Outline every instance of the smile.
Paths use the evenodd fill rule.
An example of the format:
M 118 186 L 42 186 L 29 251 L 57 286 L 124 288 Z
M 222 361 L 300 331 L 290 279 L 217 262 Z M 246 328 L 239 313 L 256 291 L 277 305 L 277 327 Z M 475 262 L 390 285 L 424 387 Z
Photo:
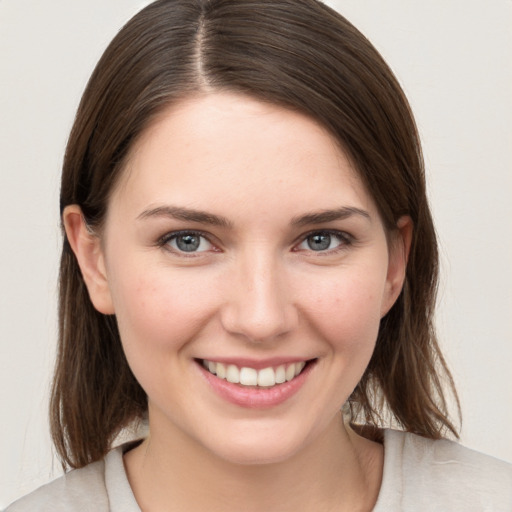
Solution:
M 301 374 L 306 365 L 306 361 L 302 361 L 280 365 L 275 367 L 268 367 L 258 370 L 254 368 L 244 366 L 240 368 L 233 364 L 226 364 L 219 362 L 211 361 L 203 359 L 202 362 L 203 367 L 210 373 L 228 382 L 245 386 L 268 388 L 290 381 Z

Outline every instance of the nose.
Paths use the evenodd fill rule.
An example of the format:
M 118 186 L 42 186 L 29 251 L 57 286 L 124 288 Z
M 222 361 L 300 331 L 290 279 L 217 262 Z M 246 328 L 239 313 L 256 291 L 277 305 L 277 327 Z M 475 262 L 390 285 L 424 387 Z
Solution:
M 252 342 L 262 342 L 275 340 L 291 332 L 298 325 L 298 316 L 282 267 L 268 256 L 256 257 L 252 256 L 239 263 L 228 278 L 228 300 L 224 305 L 221 315 L 221 320 L 224 328 L 232 334 L 240 336 Z

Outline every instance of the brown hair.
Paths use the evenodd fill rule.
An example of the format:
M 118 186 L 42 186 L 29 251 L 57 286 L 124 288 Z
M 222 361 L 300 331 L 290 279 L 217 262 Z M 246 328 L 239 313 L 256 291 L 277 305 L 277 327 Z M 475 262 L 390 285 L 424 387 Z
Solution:
M 237 92 L 303 112 L 327 128 L 351 157 L 365 185 L 376 202 L 387 230 L 395 230 L 398 217 L 409 214 L 415 226 L 404 288 L 395 305 L 382 320 L 376 348 L 366 372 L 350 398 L 352 419 L 371 425 L 382 425 L 385 410 L 402 429 L 435 439 L 449 432 L 458 435 L 447 415 L 447 406 L 442 384 L 445 379 L 456 397 L 453 382 L 438 347 L 432 321 L 438 273 L 438 259 L 436 237 L 426 197 L 422 154 L 415 124 L 407 101 L 392 72 L 368 40 L 337 12 L 314 0 L 160 0 L 146 7 L 125 25 L 106 50 L 93 73 L 83 95 L 69 139 L 63 166 L 60 207 L 78 203 L 89 226 L 101 229 L 110 195 L 135 140 L 156 115 L 173 102 L 201 91 L 218 90 Z M 130 371 L 122 350 L 115 318 L 95 311 L 69 244 L 64 236 L 60 273 L 59 347 L 51 400 L 51 424 L 54 443 L 64 465 L 78 468 L 103 457 L 120 430 L 147 413 L 146 395 Z

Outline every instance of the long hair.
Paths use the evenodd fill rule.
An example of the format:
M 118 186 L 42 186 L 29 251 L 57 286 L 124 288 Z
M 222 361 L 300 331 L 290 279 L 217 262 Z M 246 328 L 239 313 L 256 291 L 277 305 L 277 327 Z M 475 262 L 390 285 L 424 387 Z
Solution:
M 407 100 L 392 72 L 370 42 L 340 14 L 314 0 L 158 0 L 141 11 L 124 26 L 105 51 L 93 73 L 83 95 L 69 139 L 63 165 L 60 209 L 74 203 L 80 206 L 87 224 L 100 231 L 110 196 L 136 140 L 156 116 L 174 102 L 201 92 L 228 90 L 292 109 L 316 120 L 330 132 L 350 158 L 378 208 L 387 231 L 393 231 L 400 216 L 409 215 L 415 225 L 404 287 L 396 303 L 382 320 L 374 353 L 366 372 L 349 399 L 351 419 L 375 426 L 383 425 L 386 414 L 403 429 L 432 439 L 457 432 L 447 415 L 447 402 L 443 389 L 445 382 L 456 397 L 453 382 L 437 344 L 433 323 L 433 316 L 438 275 L 438 258 L 436 237 L 426 197 L 423 160 L 416 127 Z M 123 353 L 115 317 L 101 314 L 92 306 L 75 257 L 64 235 L 60 269 L 59 344 L 50 408 L 52 435 L 57 450 L 65 466 L 80 467 L 103 457 L 121 429 L 147 414 L 147 397 L 134 377 Z

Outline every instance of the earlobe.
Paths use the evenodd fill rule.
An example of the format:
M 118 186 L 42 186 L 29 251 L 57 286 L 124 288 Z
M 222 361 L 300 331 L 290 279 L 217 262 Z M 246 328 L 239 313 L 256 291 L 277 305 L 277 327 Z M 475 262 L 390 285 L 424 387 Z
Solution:
M 69 205 L 64 209 L 63 216 L 63 222 L 67 238 L 77 260 L 92 303 L 99 312 L 105 314 L 114 314 L 114 310 L 109 286 L 107 276 L 103 252 L 99 236 L 92 232 L 86 224 L 81 210 L 78 205 Z
M 386 281 L 386 286 L 385 295 L 382 306 L 381 317 L 385 316 L 397 299 L 402 289 L 405 279 L 410 248 L 411 246 L 413 231 L 413 224 L 412 219 L 408 216 L 401 216 L 397 223 L 397 229 L 391 234 L 392 238 L 389 243 L 389 254 L 388 271 Z

